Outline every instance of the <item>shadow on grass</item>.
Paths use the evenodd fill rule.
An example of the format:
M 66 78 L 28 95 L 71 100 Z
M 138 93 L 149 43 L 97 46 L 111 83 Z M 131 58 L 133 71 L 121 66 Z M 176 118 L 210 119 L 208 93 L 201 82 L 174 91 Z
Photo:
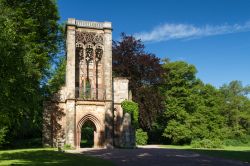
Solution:
M 16 140 L 11 142 L 11 144 L 6 145 L 3 149 L 7 150 L 10 149 L 8 150 L 13 149 L 21 149 L 36 148 L 41 148 L 43 147 L 42 143 L 42 139 L 40 138 L 34 138 L 30 139 L 16 139 Z
M 202 149 L 187 149 L 185 150 L 191 151 L 197 153 L 204 154 L 215 157 L 219 157 L 233 160 L 239 160 L 241 161 L 250 163 L 250 150 L 244 150 L 246 151 L 242 150 L 239 151 L 235 150 L 218 150 Z
M 62 166 L 67 165 L 78 165 L 93 166 L 102 165 L 104 166 L 113 165 L 111 162 L 100 159 L 85 156 L 81 155 L 81 156 L 73 154 L 59 152 L 51 150 L 39 150 L 34 149 L 30 150 L 23 150 L 5 151 L 1 151 L 0 156 L 0 165 L 35 165 L 39 166 L 46 165 L 58 165 Z

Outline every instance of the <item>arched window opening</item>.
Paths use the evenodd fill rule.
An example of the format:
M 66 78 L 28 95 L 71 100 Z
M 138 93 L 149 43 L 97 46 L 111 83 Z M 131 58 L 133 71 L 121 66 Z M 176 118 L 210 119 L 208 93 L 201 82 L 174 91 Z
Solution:
M 102 59 L 104 52 L 103 43 L 104 45 L 103 34 L 88 32 L 86 32 L 76 31 L 76 53 L 77 59 L 76 63 L 78 67 L 76 67 L 76 87 L 77 91 L 76 96 L 81 99 L 88 100 L 103 100 L 105 96 L 104 83 L 103 74 Z

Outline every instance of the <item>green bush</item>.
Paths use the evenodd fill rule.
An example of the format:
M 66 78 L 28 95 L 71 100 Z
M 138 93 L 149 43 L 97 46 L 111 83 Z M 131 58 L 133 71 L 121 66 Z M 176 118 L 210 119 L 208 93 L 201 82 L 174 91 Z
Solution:
M 146 131 L 145 133 L 142 129 L 137 129 L 136 132 L 136 144 L 139 145 L 146 145 L 148 140 L 148 136 Z
M 211 148 L 209 149 L 223 148 L 223 142 L 221 140 L 217 139 L 209 140 L 211 139 L 203 139 L 201 140 L 195 140 L 191 142 L 191 147 L 196 148 Z
M 130 101 L 126 100 L 122 102 L 121 105 L 124 112 L 124 113 L 128 113 L 131 114 L 132 124 L 135 128 L 138 126 L 139 109 L 138 104 L 132 101 Z
M 229 139 L 224 140 L 223 142 L 225 146 L 250 146 L 250 135 L 245 135 L 247 136 L 243 136 L 239 138 Z

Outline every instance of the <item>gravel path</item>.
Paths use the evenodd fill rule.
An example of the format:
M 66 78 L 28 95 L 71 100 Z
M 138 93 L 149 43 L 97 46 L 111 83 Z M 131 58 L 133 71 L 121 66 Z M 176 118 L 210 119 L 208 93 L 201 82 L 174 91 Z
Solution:
M 146 146 L 140 147 L 136 149 L 82 149 L 68 152 L 73 153 L 78 153 L 90 156 L 98 157 L 109 160 L 113 161 L 117 166 L 250 166 L 250 164 L 245 163 L 237 161 L 229 160 L 201 155 L 193 152 L 182 150 L 170 149 L 166 149 L 160 148 L 156 145 Z

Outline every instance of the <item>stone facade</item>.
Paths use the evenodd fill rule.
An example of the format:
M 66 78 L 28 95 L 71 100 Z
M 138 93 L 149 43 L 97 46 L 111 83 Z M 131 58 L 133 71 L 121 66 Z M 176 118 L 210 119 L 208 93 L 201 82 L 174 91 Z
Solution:
M 85 122 L 90 121 L 94 124 L 95 128 L 94 135 L 94 147 L 112 147 L 116 146 L 123 147 L 131 147 L 135 146 L 134 134 L 129 115 L 124 116 L 121 106 L 121 102 L 129 99 L 128 85 L 129 81 L 125 78 L 112 78 L 112 27 L 110 22 L 91 22 L 72 19 L 68 19 L 66 29 L 67 41 L 66 39 L 67 53 L 66 78 L 66 84 L 55 96 L 51 101 L 45 103 L 44 108 L 44 131 L 43 140 L 45 145 L 57 146 L 58 142 L 62 142 L 73 147 L 80 148 L 81 134 L 81 129 Z

